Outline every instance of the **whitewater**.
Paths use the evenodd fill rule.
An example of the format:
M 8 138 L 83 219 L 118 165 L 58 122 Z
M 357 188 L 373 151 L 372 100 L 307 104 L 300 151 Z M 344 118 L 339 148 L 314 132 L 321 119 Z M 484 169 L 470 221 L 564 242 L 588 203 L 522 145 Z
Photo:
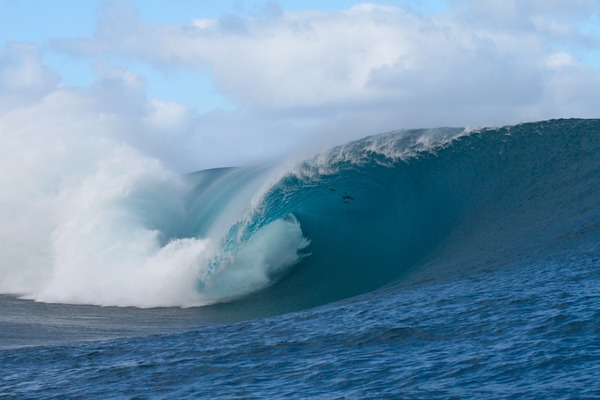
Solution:
M 600 168 L 600 119 L 564 119 L 484 129 L 447 128 L 403 130 L 366 137 L 303 159 L 268 165 L 211 169 L 181 175 L 126 144 L 80 143 L 68 163 L 61 158 L 69 149 L 56 149 L 40 164 L 36 153 L 1 175 L 0 214 L 0 367 L 0 398 L 52 397 L 367 398 L 530 397 L 600 398 Z M 3 165 L 12 164 L 10 151 L 4 152 Z

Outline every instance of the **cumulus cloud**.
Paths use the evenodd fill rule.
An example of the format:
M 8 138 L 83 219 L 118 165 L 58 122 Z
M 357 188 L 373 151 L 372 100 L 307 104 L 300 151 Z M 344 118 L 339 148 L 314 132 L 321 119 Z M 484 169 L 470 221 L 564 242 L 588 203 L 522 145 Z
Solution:
M 49 69 L 43 66 L 41 62 L 41 53 L 38 47 L 32 44 L 18 43 L 9 43 L 5 48 L 0 48 L 0 112 L 5 112 L 9 110 L 35 102 L 39 97 L 55 89 L 61 80 L 58 75 Z
M 600 10 L 596 2 L 582 0 L 569 3 L 569 7 L 558 1 L 456 1 L 453 10 L 433 15 L 421 15 L 398 8 L 368 3 L 333 12 L 284 12 L 279 9 L 252 16 L 225 15 L 217 19 L 198 18 L 185 25 L 157 25 L 140 20 L 132 7 L 124 3 L 109 8 L 99 22 L 96 36 L 92 38 L 57 42 L 56 47 L 75 54 L 99 57 L 116 54 L 134 60 L 142 60 L 162 69 L 183 68 L 210 68 L 218 89 L 243 112 L 251 112 L 257 119 L 286 120 L 311 119 L 324 123 L 312 125 L 316 131 L 334 120 L 343 120 L 347 114 L 372 116 L 373 129 L 363 126 L 370 133 L 379 127 L 399 127 L 438 124 L 495 124 L 568 115 L 560 110 L 572 110 L 555 91 L 565 87 L 556 84 L 569 73 L 548 62 L 563 53 L 571 57 L 573 66 L 582 73 L 575 85 L 598 82 L 600 72 L 579 62 L 576 53 L 582 49 L 598 51 L 597 38 L 586 36 L 577 29 L 577 24 Z M 569 97 L 580 105 L 576 116 L 594 116 L 600 99 L 593 96 L 594 104 L 588 104 L 590 96 L 586 94 L 580 99 Z

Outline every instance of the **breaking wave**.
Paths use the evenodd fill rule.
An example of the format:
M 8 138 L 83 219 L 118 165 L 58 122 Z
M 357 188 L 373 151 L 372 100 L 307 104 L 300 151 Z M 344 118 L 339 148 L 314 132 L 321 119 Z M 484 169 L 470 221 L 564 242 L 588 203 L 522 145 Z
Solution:
M 600 237 L 600 120 L 556 120 L 472 131 L 452 128 L 390 132 L 349 143 L 289 167 L 251 167 L 212 169 L 180 177 L 128 147 L 120 145 L 80 178 L 44 189 L 45 195 L 30 198 L 28 211 L 23 211 L 23 194 L 38 192 L 15 185 L 18 196 L 3 195 L 3 220 L 10 221 L 0 231 L 0 239 L 4 243 L 0 269 L 0 291 L 46 302 L 148 307 L 165 306 L 192 307 L 224 302 L 275 308 L 284 311 L 310 307 L 369 292 L 425 270 L 435 277 L 481 268 L 493 268 L 576 246 L 593 245 L 592 237 Z

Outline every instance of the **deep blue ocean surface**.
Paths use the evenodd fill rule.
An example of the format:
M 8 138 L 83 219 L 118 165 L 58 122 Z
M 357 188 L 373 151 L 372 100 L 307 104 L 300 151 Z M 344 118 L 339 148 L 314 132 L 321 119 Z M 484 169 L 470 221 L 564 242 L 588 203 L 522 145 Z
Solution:
M 600 120 L 554 120 L 507 127 L 473 131 L 451 128 L 386 133 L 352 142 L 286 168 L 233 168 L 202 171 L 185 176 L 185 189 L 176 191 L 181 207 L 158 185 L 138 184 L 110 207 L 156 235 L 160 255 L 142 263 L 141 290 L 118 291 L 127 274 L 94 286 L 83 279 L 71 257 L 56 261 L 56 276 L 30 293 L 0 295 L 0 398 L 586 398 L 600 398 Z M 91 251 L 102 246 L 87 243 L 96 236 L 86 230 L 74 236 L 65 229 L 55 231 L 55 240 L 70 238 Z M 128 261 L 119 267 L 138 270 L 142 245 L 133 257 L 122 251 L 130 247 L 110 247 Z M 107 243 L 106 238 L 124 232 L 109 224 L 98 243 Z M 166 264 L 174 273 L 163 273 Z

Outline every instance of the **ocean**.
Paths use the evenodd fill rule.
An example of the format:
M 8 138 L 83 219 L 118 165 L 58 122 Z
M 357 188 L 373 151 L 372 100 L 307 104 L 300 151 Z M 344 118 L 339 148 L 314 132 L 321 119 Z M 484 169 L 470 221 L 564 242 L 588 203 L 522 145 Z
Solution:
M 150 161 L 131 163 L 132 153 L 122 149 L 79 185 L 60 192 L 52 206 L 58 212 L 38 229 L 39 254 L 29 246 L 12 246 L 0 259 L 0 398 L 293 398 L 346 399 L 379 398 L 600 398 L 600 120 L 565 119 L 483 129 L 445 128 L 388 132 L 351 142 L 303 160 L 274 165 L 212 169 L 179 176 Z

